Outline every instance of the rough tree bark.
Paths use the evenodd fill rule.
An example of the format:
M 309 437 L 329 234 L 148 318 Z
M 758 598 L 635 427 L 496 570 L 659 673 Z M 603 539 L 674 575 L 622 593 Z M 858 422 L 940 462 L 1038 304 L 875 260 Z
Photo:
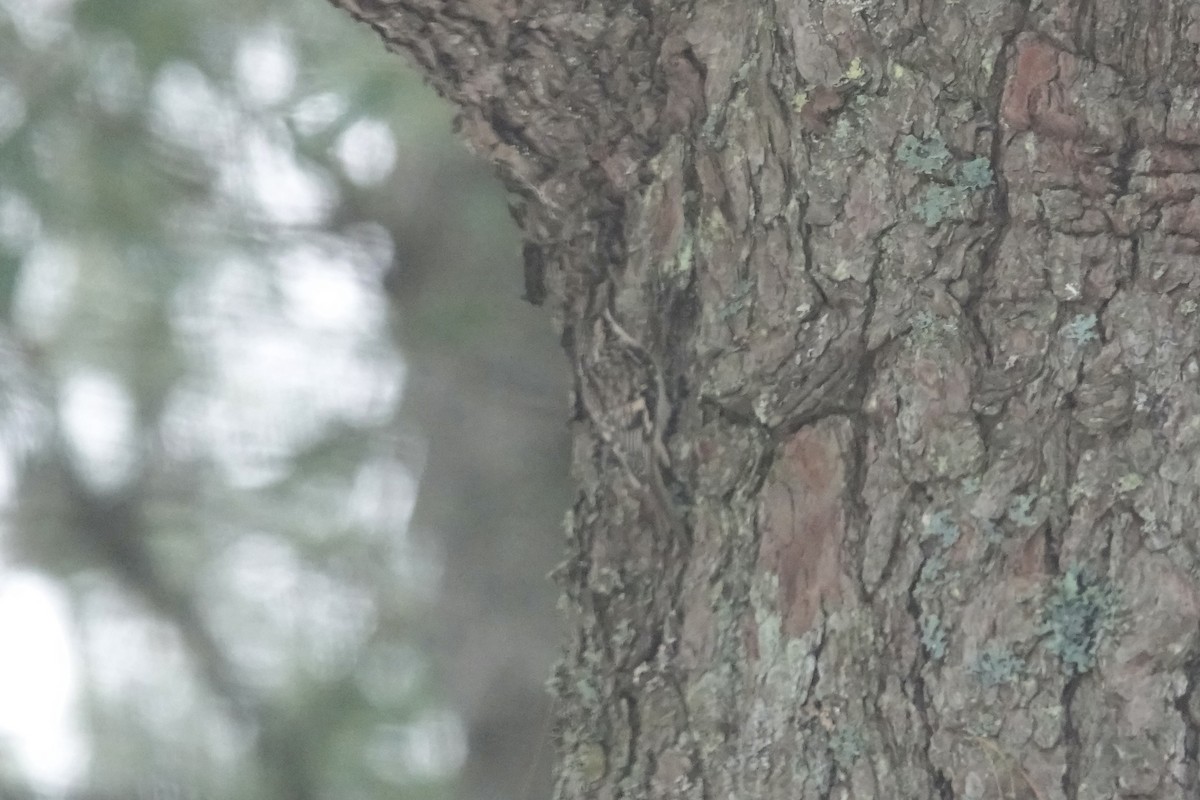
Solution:
M 1197 635 L 1200 631 L 1200 281 L 1200 7 L 1190 0 L 925 0 L 778 0 L 759 3 L 547 0 L 335 0 L 413 58 L 460 109 L 464 135 L 500 167 L 525 236 L 527 294 L 554 309 L 574 372 L 576 501 L 568 519 L 569 554 L 561 572 L 576 631 L 557 675 L 560 798 L 1189 798 L 1198 796 Z

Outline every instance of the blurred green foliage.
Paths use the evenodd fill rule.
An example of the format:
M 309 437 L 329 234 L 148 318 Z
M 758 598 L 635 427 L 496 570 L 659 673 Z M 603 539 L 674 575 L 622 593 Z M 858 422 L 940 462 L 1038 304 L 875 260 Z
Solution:
M 0 462 L 5 513 L 0 539 L 5 576 L 25 571 L 52 577 L 65 600 L 75 647 L 74 711 L 61 723 L 84 753 L 61 774 L 31 774 L 13 709 L 0 709 L 0 798 L 29 796 L 41 786 L 71 797 L 357 798 L 450 796 L 465 737 L 431 691 L 430 665 L 414 643 L 422 634 L 415 603 L 429 593 L 435 560 L 403 531 L 413 506 L 419 450 L 393 424 L 406 368 L 394 346 L 396 319 L 379 290 L 413 242 L 395 240 L 404 209 L 425 202 L 429 175 L 464 156 L 449 133 L 451 112 L 363 28 L 318 0 L 0 0 Z M 447 293 L 428 304 L 433 340 L 469 336 L 491 308 Z M 510 234 L 493 198 L 463 208 L 476 243 Z M 438 192 L 480 193 L 479 169 L 459 185 Z

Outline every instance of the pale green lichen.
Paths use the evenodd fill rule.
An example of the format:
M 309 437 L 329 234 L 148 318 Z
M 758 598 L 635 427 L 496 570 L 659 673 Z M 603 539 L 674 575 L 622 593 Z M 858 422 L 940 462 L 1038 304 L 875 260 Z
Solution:
M 934 227 L 953 215 L 962 216 L 964 204 L 972 192 L 981 191 L 993 185 L 994 177 L 989 160 L 983 156 L 959 163 L 951 176 L 945 171 L 951 162 L 952 156 L 940 134 L 935 132 L 929 139 L 922 140 L 910 134 L 904 135 L 897 148 L 896 157 L 899 162 L 913 171 L 925 175 L 939 175 L 953 180 L 953 185 L 936 185 L 928 187 L 914 208 L 917 215 L 927 227 Z
M 691 230 L 686 230 L 682 233 L 680 244 L 676 252 L 676 256 L 672 265 L 673 271 L 677 274 L 689 271 L 693 268 L 695 238 Z
M 828 748 L 840 768 L 847 770 L 862 753 L 865 745 L 864 738 L 856 728 L 845 726 L 839 726 L 830 736 Z
M 1033 512 L 1037 497 L 1031 494 L 1021 494 L 1013 497 L 1007 509 L 1007 516 L 1015 523 L 1024 527 L 1029 527 L 1034 525 L 1038 522 L 1038 518 Z
M 925 308 L 913 314 L 910 320 L 911 334 L 918 343 L 925 344 L 931 344 L 943 335 L 948 334 L 954 334 L 957 330 L 957 322 L 953 318 L 938 316 Z
M 961 216 L 961 208 L 966 195 L 960 187 L 951 187 L 936 185 L 927 188 L 921 201 L 914 207 L 918 216 L 927 227 L 935 227 L 952 214 Z
M 906 166 L 916 172 L 926 174 L 931 174 L 940 170 L 950 160 L 951 155 L 940 135 L 936 132 L 930 139 L 921 140 L 909 133 L 902 138 L 897 151 L 897 159 Z
M 1047 637 L 1046 645 L 1048 650 L 1060 659 L 1064 671 L 1070 674 L 1083 674 L 1095 665 L 1099 648 L 1105 637 L 1112 634 L 1122 606 L 1120 591 L 1108 580 L 1093 574 L 1081 566 L 1073 565 L 1055 583 L 1043 611 L 1043 620 L 1038 632 Z
M 960 187 L 973 190 L 982 190 L 991 186 L 994 180 L 990 162 L 987 158 L 979 157 L 963 163 L 959 166 L 956 183 Z
M 925 523 L 925 536 L 937 539 L 943 548 L 949 548 L 957 541 L 960 535 L 960 529 L 951 512 L 943 509 L 928 516 Z
M 717 316 L 719 320 L 725 321 L 741 312 L 750 302 L 754 288 L 754 283 L 747 280 L 738 282 L 729 300 L 718 309 Z
M 929 557 L 922 566 L 919 576 L 919 584 L 926 587 L 930 587 L 938 585 L 944 577 L 947 564 L 945 558 L 942 554 L 938 553 Z
M 783 631 L 783 619 L 776 609 L 775 600 L 779 592 L 777 575 L 766 573 L 757 578 L 751 588 L 751 604 L 755 619 L 755 629 L 761 663 L 767 667 L 761 679 L 766 686 L 774 687 L 777 698 L 792 694 L 797 703 L 806 699 L 809 686 L 808 679 L 816 665 L 811 649 L 811 642 L 804 637 L 796 638 L 785 635 Z
M 834 130 L 833 135 L 835 140 L 842 144 L 849 142 L 853 138 L 855 138 L 855 125 L 852 121 L 849 115 L 843 115 L 838 118 L 834 126 Z
M 1133 472 L 1122 475 L 1116 482 L 1116 487 L 1119 493 L 1124 493 L 1134 491 L 1139 488 L 1144 484 L 1144 479 L 1142 475 Z
M 583 742 L 577 746 L 574 755 L 574 767 L 584 783 L 590 786 L 599 783 L 607 771 L 607 755 L 603 747 L 595 742 Z
M 935 614 L 926 614 L 921 617 L 920 623 L 921 631 L 921 643 L 930 657 L 935 661 L 939 661 L 945 656 L 948 642 L 946 631 L 939 617 Z
M 1061 332 L 1064 337 L 1078 345 L 1082 345 L 1095 340 L 1099 337 L 1096 332 L 1097 318 L 1096 314 L 1080 314 L 1076 316 L 1062 328 Z
M 968 669 L 985 687 L 994 687 L 1002 684 L 1014 682 L 1021 676 L 1024 670 L 1024 662 L 1013 653 L 1009 647 L 993 641 L 987 645 L 977 656 Z
M 860 79 L 865 76 L 866 72 L 859 57 L 854 57 L 851 61 L 843 77 L 850 81 L 855 81 Z

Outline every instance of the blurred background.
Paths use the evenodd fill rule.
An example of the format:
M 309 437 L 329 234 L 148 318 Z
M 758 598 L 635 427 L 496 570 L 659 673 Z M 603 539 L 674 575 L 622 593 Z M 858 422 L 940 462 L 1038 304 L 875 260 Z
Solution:
M 519 243 L 498 184 L 452 135 L 452 112 L 373 34 L 319 0 L 0 0 L 0 800 L 190 798 L 285 800 L 420 798 L 523 800 L 549 795 L 549 711 L 544 689 L 561 626 L 547 574 L 559 557 L 566 486 L 565 372 L 546 314 L 520 301 Z

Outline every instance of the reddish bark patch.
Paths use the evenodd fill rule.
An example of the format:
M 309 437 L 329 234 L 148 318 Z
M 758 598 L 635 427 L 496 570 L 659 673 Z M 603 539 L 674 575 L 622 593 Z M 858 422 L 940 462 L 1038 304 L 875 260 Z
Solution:
M 776 573 L 779 580 L 778 604 L 785 634 L 796 637 L 810 630 L 823 603 L 837 601 L 841 595 L 842 567 L 842 546 L 845 535 L 844 493 L 845 489 L 845 453 L 850 432 L 846 420 L 834 420 L 800 430 L 785 444 L 764 493 L 765 516 L 759 555 L 760 568 Z
M 818 86 L 809 91 L 809 96 L 800 111 L 799 116 L 803 128 L 821 134 L 828 132 L 830 125 L 830 118 L 844 105 L 844 100 L 838 92 L 828 87 Z
M 679 243 L 684 226 L 683 189 L 682 176 L 675 171 L 662 184 L 663 193 L 659 207 L 652 212 L 653 227 L 650 232 L 651 258 L 656 265 L 672 260 Z
M 1019 41 L 1017 54 L 1010 68 L 1010 76 L 1005 85 L 1001 107 L 1001 118 L 1014 132 L 1033 130 L 1056 139 L 1078 139 L 1083 135 L 1084 123 L 1068 105 L 1064 96 L 1064 84 L 1069 82 L 1078 71 L 1074 57 L 1043 40 L 1028 36 Z
M 1026 578 L 1035 579 L 1045 573 L 1045 537 L 1038 531 L 1028 537 L 1017 552 L 1012 568 L 1013 574 Z
M 705 115 L 704 81 L 697 69 L 696 62 L 689 43 L 683 36 L 672 34 L 664 38 L 661 48 L 659 62 L 667 81 L 667 96 L 661 119 L 668 133 L 685 130 L 696 120 Z

